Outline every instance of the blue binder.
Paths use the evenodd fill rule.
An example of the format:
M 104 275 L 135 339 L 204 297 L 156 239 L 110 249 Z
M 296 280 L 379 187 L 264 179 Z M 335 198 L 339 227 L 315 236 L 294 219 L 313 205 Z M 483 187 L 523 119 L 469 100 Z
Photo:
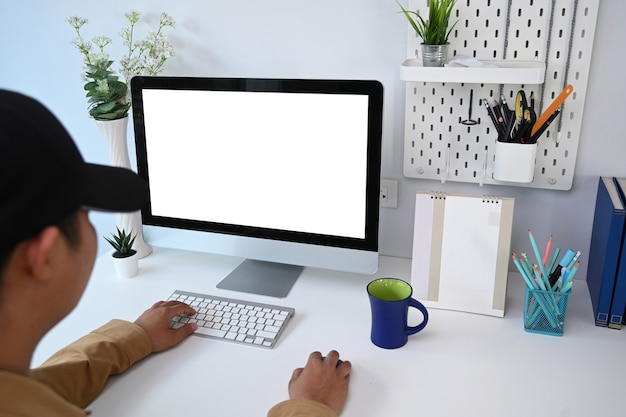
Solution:
M 615 179 L 611 177 L 600 177 L 598 187 L 588 264 L 587 281 L 595 318 L 595 325 L 600 326 L 608 326 L 614 288 L 622 247 L 624 227 L 626 215 L 624 207 L 624 203 L 619 194 Z
M 623 241 L 613 294 L 613 299 L 611 305 L 611 309 L 608 327 L 615 329 L 621 329 L 624 319 L 624 313 L 626 309 L 626 245 Z M 623 202 L 626 202 L 626 178 L 617 178 L 616 181 L 620 196 Z M 626 229 L 625 231 L 625 238 L 626 236 Z

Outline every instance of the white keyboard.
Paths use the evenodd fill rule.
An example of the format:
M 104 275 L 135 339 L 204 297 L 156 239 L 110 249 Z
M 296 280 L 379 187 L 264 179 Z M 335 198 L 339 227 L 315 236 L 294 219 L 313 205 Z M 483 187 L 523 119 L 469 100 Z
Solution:
M 295 314 L 295 310 L 291 308 L 227 298 L 176 290 L 169 298 L 169 300 L 177 300 L 190 305 L 197 313 L 193 316 L 175 316 L 170 327 L 176 328 L 190 322 L 197 322 L 198 328 L 194 334 L 199 336 L 229 341 L 237 343 L 268 348 L 273 348 L 290 318 Z

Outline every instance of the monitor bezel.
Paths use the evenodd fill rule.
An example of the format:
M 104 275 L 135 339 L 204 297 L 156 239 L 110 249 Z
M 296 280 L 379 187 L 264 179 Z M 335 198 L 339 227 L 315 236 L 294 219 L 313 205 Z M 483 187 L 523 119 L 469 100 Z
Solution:
M 145 225 L 247 237 L 368 251 L 378 252 L 379 218 L 380 173 L 382 142 L 382 114 L 383 90 L 381 82 L 370 80 L 285 79 L 253 78 L 174 77 L 170 76 L 138 76 L 131 79 L 131 92 L 137 166 L 137 172 L 147 183 L 150 190 L 150 179 L 146 145 L 145 128 L 143 121 L 143 91 L 148 89 L 202 90 L 295 93 L 348 94 L 364 95 L 368 97 L 367 160 L 365 203 L 365 238 L 356 238 L 290 231 L 158 216 L 152 214 L 150 200 L 142 209 L 142 221 Z

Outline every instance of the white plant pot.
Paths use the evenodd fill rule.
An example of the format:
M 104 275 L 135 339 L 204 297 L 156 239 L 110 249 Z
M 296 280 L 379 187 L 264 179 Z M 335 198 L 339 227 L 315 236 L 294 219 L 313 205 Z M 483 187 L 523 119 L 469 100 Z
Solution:
M 111 257 L 113 261 L 115 269 L 119 278 L 129 278 L 137 275 L 138 271 L 138 264 L 139 256 L 137 252 L 133 255 L 128 257 L 122 258 Z

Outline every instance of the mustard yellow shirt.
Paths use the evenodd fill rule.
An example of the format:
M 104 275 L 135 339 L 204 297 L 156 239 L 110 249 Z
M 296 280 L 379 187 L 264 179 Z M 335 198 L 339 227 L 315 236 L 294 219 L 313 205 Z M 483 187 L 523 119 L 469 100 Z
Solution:
M 123 372 L 152 352 L 151 342 L 148 336 L 140 326 L 122 320 L 113 320 L 59 351 L 39 367 L 32 370 L 29 377 L 0 370 L 0 417 L 83 417 L 88 414 L 85 409 L 103 390 L 110 376 Z M 289 400 L 278 404 L 270 410 L 268 417 L 336 417 L 335 413 L 328 407 L 318 402 L 306 400 Z

